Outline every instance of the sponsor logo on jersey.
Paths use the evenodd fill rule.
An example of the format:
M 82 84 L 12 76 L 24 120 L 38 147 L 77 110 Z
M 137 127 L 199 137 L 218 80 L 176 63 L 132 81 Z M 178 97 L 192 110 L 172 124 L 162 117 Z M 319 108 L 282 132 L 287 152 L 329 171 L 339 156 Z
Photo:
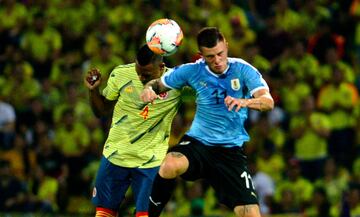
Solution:
M 199 84 L 203 87 L 207 87 L 207 83 L 204 81 L 200 81 Z
M 232 89 L 237 91 L 238 90 L 240 89 L 240 82 L 238 78 L 234 79 L 232 79 L 231 82 L 231 87 Z

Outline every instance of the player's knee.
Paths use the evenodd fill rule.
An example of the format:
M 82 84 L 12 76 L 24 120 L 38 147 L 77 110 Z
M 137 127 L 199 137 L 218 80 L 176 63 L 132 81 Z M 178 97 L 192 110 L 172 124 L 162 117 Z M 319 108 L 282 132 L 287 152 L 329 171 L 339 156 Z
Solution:
M 234 209 L 235 215 L 238 217 L 261 217 L 260 210 L 259 211 L 259 206 L 255 204 L 249 204 L 251 205 L 246 205 L 236 206 Z
M 159 174 L 160 172 L 161 177 L 169 179 L 171 178 L 175 178 L 177 175 L 177 163 L 171 160 L 165 160 L 161 166 L 160 169 Z
M 181 157 L 179 158 L 168 155 L 165 159 L 160 168 L 159 174 L 160 172 L 161 177 L 170 179 L 171 178 L 175 178 L 185 172 L 188 166 L 188 159 L 187 161 L 186 157 Z

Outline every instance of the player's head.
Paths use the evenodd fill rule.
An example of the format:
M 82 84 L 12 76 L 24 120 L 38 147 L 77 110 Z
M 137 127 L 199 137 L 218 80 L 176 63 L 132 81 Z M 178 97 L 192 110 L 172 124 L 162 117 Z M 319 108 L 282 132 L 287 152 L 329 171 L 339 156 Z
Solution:
M 227 68 L 228 46 L 226 41 L 222 33 L 215 27 L 205 27 L 198 32 L 197 38 L 197 42 L 200 54 L 202 55 L 210 69 L 215 73 L 220 74 L 224 72 Z
M 136 57 L 136 70 L 142 83 L 146 83 L 149 81 L 160 77 L 165 67 L 165 65 L 163 61 L 163 57 L 154 53 L 150 50 L 146 44 L 145 43 L 138 51 Z

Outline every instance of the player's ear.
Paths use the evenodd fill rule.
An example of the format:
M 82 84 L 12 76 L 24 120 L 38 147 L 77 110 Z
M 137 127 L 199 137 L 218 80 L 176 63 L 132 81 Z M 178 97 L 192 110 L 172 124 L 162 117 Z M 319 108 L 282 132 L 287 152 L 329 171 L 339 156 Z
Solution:
M 165 63 L 163 62 L 162 61 L 159 65 L 159 67 L 161 70 L 165 68 Z
M 203 57 L 204 56 L 202 52 L 203 49 L 202 48 L 204 47 L 200 46 L 198 48 L 198 54 L 197 52 L 198 56 Z

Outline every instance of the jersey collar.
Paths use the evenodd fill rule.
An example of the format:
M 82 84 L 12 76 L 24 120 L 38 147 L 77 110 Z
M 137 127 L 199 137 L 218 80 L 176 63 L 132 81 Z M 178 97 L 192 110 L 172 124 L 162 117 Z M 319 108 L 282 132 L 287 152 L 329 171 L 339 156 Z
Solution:
M 212 75 L 219 78 L 221 76 L 223 76 L 227 74 L 230 66 L 229 65 L 228 63 L 227 67 L 222 74 L 217 74 L 211 71 L 209 67 L 208 66 L 208 65 L 205 66 L 206 70 Z

